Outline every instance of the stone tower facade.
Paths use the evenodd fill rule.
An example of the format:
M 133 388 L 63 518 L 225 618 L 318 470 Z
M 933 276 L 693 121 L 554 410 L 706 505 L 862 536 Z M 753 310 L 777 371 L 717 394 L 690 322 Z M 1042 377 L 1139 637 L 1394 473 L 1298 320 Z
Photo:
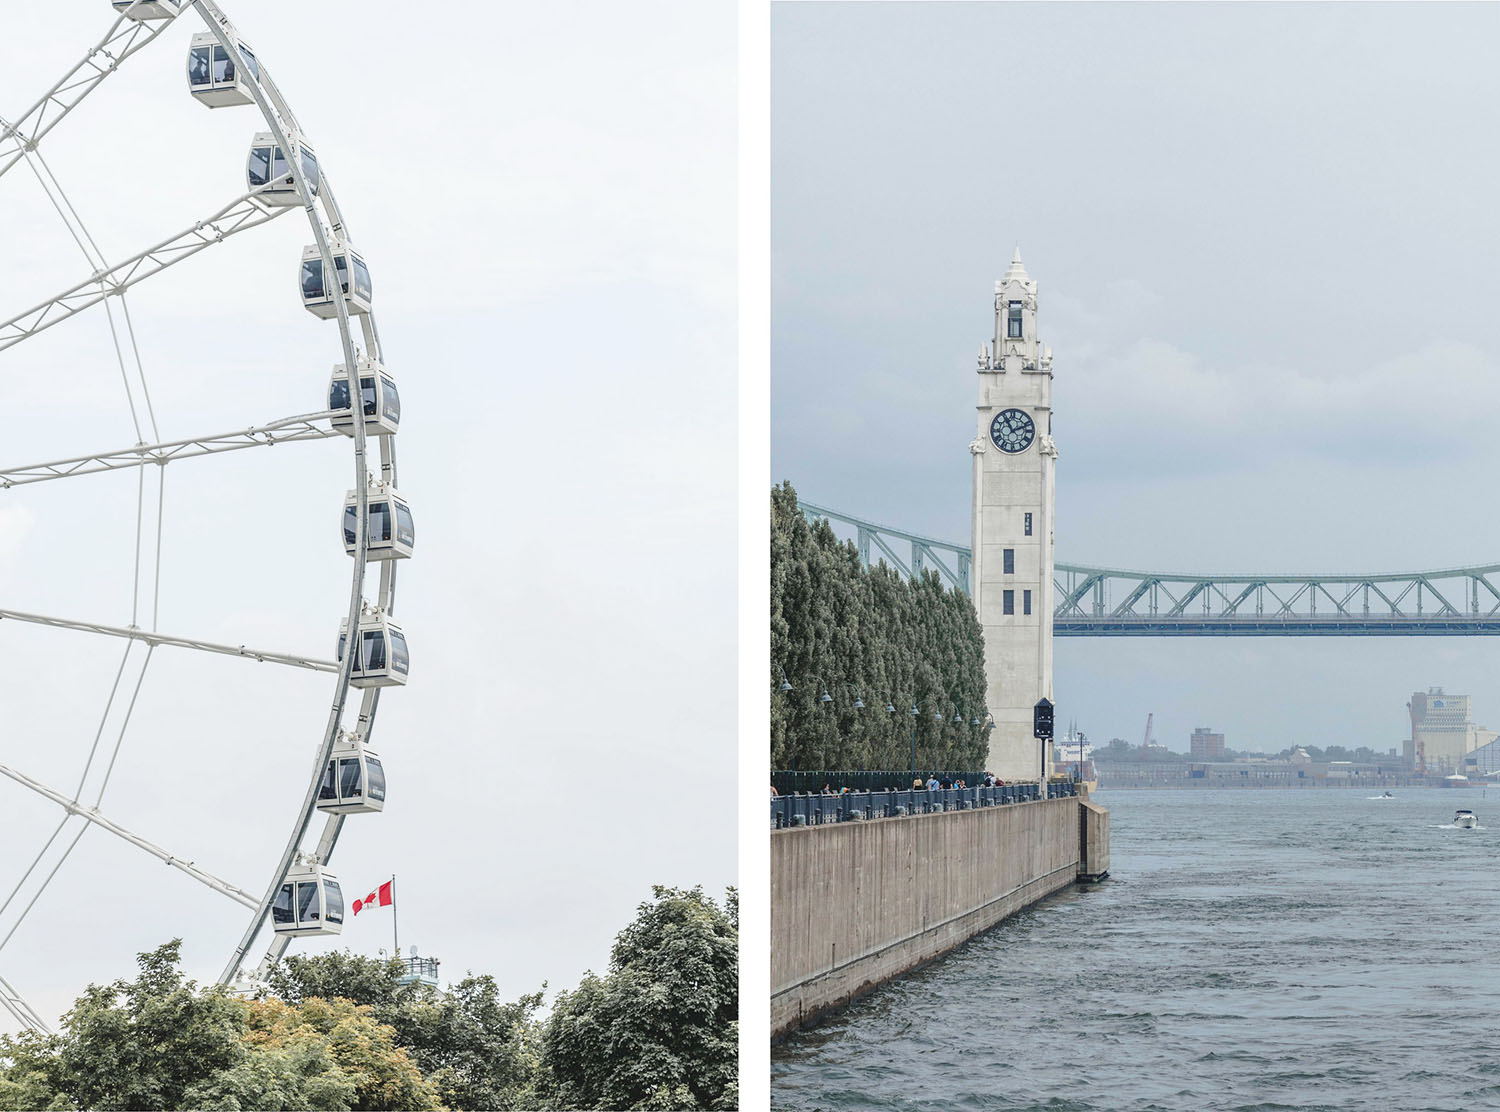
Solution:
M 993 340 L 979 354 L 978 436 L 971 444 L 973 474 L 971 594 L 984 635 L 987 708 L 995 725 L 989 735 L 988 769 L 1007 780 L 1032 779 L 1051 770 L 1050 748 L 1033 738 L 1033 707 L 1040 698 L 1052 699 L 1053 551 L 1056 451 L 1051 436 L 1052 353 L 1037 337 L 1037 285 L 1027 274 L 1018 248 L 1004 277 L 995 283 Z

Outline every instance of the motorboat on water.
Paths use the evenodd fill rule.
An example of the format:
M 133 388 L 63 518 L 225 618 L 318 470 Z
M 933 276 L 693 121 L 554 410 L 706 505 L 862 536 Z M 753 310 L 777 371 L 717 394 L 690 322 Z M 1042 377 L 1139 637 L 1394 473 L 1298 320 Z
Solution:
M 1477 819 L 1473 811 L 1468 809 L 1460 809 L 1455 812 L 1454 825 L 1461 829 L 1474 829 L 1477 824 Z
M 1381 798 L 1394 798 L 1394 793 L 1388 790 L 1383 792 Z

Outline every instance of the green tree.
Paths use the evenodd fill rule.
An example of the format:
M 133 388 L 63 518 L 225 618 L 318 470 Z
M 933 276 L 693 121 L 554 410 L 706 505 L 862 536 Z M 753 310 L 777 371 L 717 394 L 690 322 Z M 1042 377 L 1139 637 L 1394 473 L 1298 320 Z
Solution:
M 55 1036 L 43 1035 L 33 1031 L 25 1031 L 14 1037 L 0 1036 L 0 1112 L 29 1112 L 33 1110 L 71 1110 L 76 1106 L 64 1093 L 66 1086 L 59 1058 L 60 1040 Z
M 327 1000 L 311 997 L 294 1006 L 273 998 L 247 1002 L 246 1044 L 258 1054 L 274 1054 L 304 1070 L 310 1100 L 335 1098 L 345 1104 L 309 1103 L 306 1107 L 342 1107 L 357 1110 L 435 1110 L 442 1107 L 441 1099 L 405 1050 L 397 1045 L 395 1029 L 376 1020 L 370 1007 L 344 999 Z
M 327 1000 L 342 998 L 358 1004 L 370 1005 L 378 1011 L 393 1006 L 403 997 L 409 997 L 427 988 L 419 984 L 401 985 L 400 979 L 404 971 L 404 964 L 396 958 L 368 958 L 347 950 L 313 955 L 291 955 L 271 966 L 266 979 L 272 994 L 287 1003 L 298 1004 L 306 999 L 315 997 Z M 391 1021 L 382 1015 L 382 1023 Z
M 493 977 L 469 975 L 435 998 L 413 1001 L 401 1015 L 400 1038 L 450 1108 L 512 1110 L 534 1106 L 539 1061 L 539 1034 L 532 1018 L 543 1002 L 543 992 L 524 995 L 514 1002 L 503 1002 Z
M 217 986 L 201 989 L 178 970 L 179 940 L 137 957 L 141 972 L 135 981 L 89 987 L 64 1017 L 60 1035 L 27 1034 L 0 1040 L 0 1110 L 23 1109 L 387 1109 L 441 1109 L 442 1099 L 395 1040 L 394 1030 L 378 1022 L 368 1006 L 309 997 L 292 1006 L 277 999 L 245 1001 Z
M 514 1002 L 503 1002 L 493 977 L 469 975 L 443 992 L 420 983 L 400 984 L 404 968 L 400 960 L 366 958 L 347 951 L 308 956 L 294 955 L 276 964 L 267 979 L 275 996 L 294 1005 L 312 997 L 343 998 L 369 1006 L 374 1017 L 394 1030 L 396 1043 L 407 1051 L 448 1107 L 463 1109 L 520 1109 L 533 1100 L 538 1058 L 534 1016 L 542 1004 L 543 992 L 524 995 Z
M 537 1021 L 541 991 L 504 1002 L 492 977 L 469 975 L 446 990 L 401 982 L 403 963 L 340 953 L 286 959 L 271 970 L 267 996 L 248 1001 L 185 979 L 177 967 L 178 941 L 140 956 L 137 980 L 89 987 L 66 1017 L 60 1034 L 0 1037 L 0 1112 L 24 1109 L 196 1109 L 395 1110 L 559 1108 L 719 1109 L 736 1107 L 738 900 L 732 888 L 722 908 L 699 890 L 659 888 L 616 939 L 606 976 L 587 975 L 574 993 L 563 993 L 547 1021 Z
M 987 750 L 982 631 L 968 596 L 944 587 L 935 572 L 910 580 L 883 563 L 865 569 L 853 544 L 839 541 L 825 519 L 809 524 L 790 485 L 783 483 L 771 493 L 771 765 L 773 769 L 831 770 L 902 769 L 908 765 L 912 727 L 916 729 L 917 760 L 921 767 L 979 770 Z M 921 709 L 916 719 L 908 713 L 914 703 Z
M 346 1110 L 354 1108 L 359 1099 L 359 1084 L 334 1060 L 327 1039 L 308 1040 L 284 1046 L 256 1048 L 234 1067 L 208 1077 L 188 1090 L 182 1108 L 190 1110 L 222 1110 L 226 1112 L 268 1109 L 303 1110 Z
M 731 1109 L 737 1107 L 738 979 L 738 897 L 732 888 L 722 908 L 698 888 L 687 890 L 654 887 L 654 900 L 640 904 L 635 921 L 618 935 L 605 977 L 587 973 L 576 990 L 560 995 L 544 1028 L 542 1095 L 553 1108 L 604 1109 Z
M 244 1006 L 217 987 L 202 992 L 177 969 L 181 940 L 175 940 L 137 958 L 141 973 L 134 981 L 90 986 L 63 1019 L 64 1033 L 56 1042 L 56 1086 L 80 1107 L 91 1109 L 174 1109 L 182 1107 L 188 1090 L 206 1075 L 233 1068 L 248 1054 L 241 1038 L 245 1029 Z

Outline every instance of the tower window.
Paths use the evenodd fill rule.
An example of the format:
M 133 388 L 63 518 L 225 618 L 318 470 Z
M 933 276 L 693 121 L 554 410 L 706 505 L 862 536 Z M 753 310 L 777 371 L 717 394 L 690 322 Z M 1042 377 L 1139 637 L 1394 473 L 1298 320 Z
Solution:
M 1015 568 L 1014 553 L 1014 549 L 1007 548 L 1003 550 L 1003 572 L 1006 574 L 1014 574 Z
M 1032 592 L 1026 589 L 1023 593 L 1023 613 L 1029 616 L 1032 612 Z
M 1018 301 L 1010 301 L 1008 304 L 1007 337 L 1015 339 L 1022 338 L 1022 303 Z
M 1024 514 L 1024 535 L 1028 536 L 1032 536 L 1032 513 L 1028 512 Z
M 1015 611 L 1015 594 L 1014 590 L 1005 590 L 1003 593 L 1003 613 L 1006 615 L 1014 615 Z

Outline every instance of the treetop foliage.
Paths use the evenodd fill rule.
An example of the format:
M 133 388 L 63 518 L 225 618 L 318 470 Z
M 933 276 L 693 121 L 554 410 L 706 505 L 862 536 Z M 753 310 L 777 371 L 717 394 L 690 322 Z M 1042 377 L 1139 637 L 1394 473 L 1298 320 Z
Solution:
M 945 588 L 934 571 L 912 581 L 883 563 L 864 568 L 854 543 L 839 541 L 826 521 L 810 524 L 802 513 L 792 484 L 783 483 L 771 492 L 771 769 L 776 770 L 877 770 L 906 768 L 915 725 L 918 767 L 982 768 L 987 751 L 982 629 L 968 596 Z M 783 679 L 793 687 L 789 693 L 781 690 Z M 856 696 L 866 704 L 855 710 Z M 833 701 L 820 701 L 825 690 Z
M 618 935 L 606 976 L 586 974 L 576 990 L 560 995 L 545 1030 L 543 1054 L 550 1067 L 544 1076 L 548 1107 L 642 1109 L 737 1109 L 738 997 L 738 897 L 731 888 L 722 909 L 699 888 L 688 890 L 654 887 L 653 900 L 640 904 L 635 921 Z
M 657 887 L 615 942 L 606 976 L 586 975 L 576 991 L 561 994 L 550 1015 L 541 1019 L 542 990 L 505 1002 L 492 976 L 471 974 L 445 989 L 401 982 L 403 963 L 344 952 L 286 958 L 271 970 L 265 992 L 249 1000 L 183 978 L 178 940 L 139 956 L 137 979 L 88 988 L 65 1017 L 61 1034 L 0 1037 L 0 1110 L 212 1109 L 390 1110 L 618 1108 L 661 1109 L 733 1109 L 737 1101 L 738 895 L 729 889 L 723 908 L 701 891 Z

